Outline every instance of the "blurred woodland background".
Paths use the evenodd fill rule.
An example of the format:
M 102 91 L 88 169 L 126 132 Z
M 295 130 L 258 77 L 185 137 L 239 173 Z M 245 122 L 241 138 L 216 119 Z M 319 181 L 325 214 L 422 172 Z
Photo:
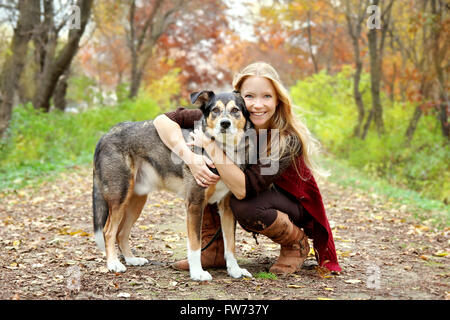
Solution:
M 269 1 L 202 0 L 0 0 L 0 189 L 15 189 L 45 173 L 91 162 L 96 142 L 116 122 L 150 119 L 161 113 L 181 105 L 188 106 L 189 92 L 210 88 L 215 91 L 230 90 L 233 74 L 249 63 L 262 60 L 271 63 L 278 71 L 298 108 L 298 113 L 335 161 L 343 161 L 370 176 L 384 179 L 390 184 L 415 191 L 420 195 L 447 204 L 450 199 L 449 57 L 450 32 L 449 3 L 443 0 L 276 0 Z

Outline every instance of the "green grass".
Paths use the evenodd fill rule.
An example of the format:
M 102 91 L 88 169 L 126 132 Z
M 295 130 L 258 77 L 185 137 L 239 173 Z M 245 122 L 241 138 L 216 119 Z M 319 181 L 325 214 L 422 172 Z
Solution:
M 277 276 L 274 274 L 270 272 L 259 272 L 253 276 L 257 279 L 275 280 L 277 280 Z
M 331 173 L 329 180 L 343 186 L 361 190 L 370 193 L 374 193 L 384 198 L 384 201 L 388 202 L 394 207 L 400 207 L 405 204 L 408 208 L 408 211 L 412 213 L 412 218 L 423 222 L 430 221 L 432 225 L 438 228 L 450 227 L 450 206 L 443 203 L 443 202 L 425 197 L 418 192 L 411 190 L 399 187 L 383 178 L 377 178 L 369 175 L 365 172 L 357 169 L 349 165 L 348 161 L 329 156 L 322 158 L 321 163 L 323 167 L 328 169 Z
M 103 107 L 93 108 L 78 114 L 70 114 L 57 111 L 46 113 L 39 112 L 30 105 L 15 108 L 12 116 L 12 120 L 5 139 L 0 142 L 0 191 L 14 190 L 47 178 L 54 173 L 64 171 L 75 166 L 89 164 L 92 160 L 96 144 L 101 136 L 117 123 L 124 121 L 139 121 L 152 119 L 161 112 L 159 106 L 151 100 L 144 97 L 133 101 L 126 101 L 114 107 Z

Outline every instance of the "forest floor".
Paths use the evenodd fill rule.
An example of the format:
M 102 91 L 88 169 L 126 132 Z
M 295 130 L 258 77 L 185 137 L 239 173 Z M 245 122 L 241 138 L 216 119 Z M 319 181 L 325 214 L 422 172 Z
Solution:
M 137 256 L 146 257 L 151 263 L 138 267 L 130 267 L 122 274 L 112 273 L 107 270 L 104 256 L 97 248 L 93 240 L 91 198 L 92 180 L 90 167 L 77 167 L 45 182 L 5 194 L 0 194 L 0 249 L 1 263 L 0 299 L 233 299 L 285 300 L 290 299 L 388 299 L 419 299 L 450 300 L 450 227 L 437 229 L 427 221 L 414 220 L 407 205 L 399 205 L 376 194 L 338 185 L 329 181 L 319 183 L 330 224 L 332 228 L 339 261 L 343 271 L 338 274 L 328 274 L 316 266 L 315 257 L 311 254 L 300 271 L 290 276 L 271 279 L 267 271 L 278 255 L 279 246 L 263 236 L 258 237 L 258 243 L 238 225 L 236 238 L 237 258 L 240 266 L 249 269 L 254 278 L 231 279 L 225 269 L 209 270 L 214 280 L 206 282 L 190 281 L 189 273 L 173 270 L 169 264 L 186 256 L 186 232 L 183 200 L 169 193 L 160 192 L 150 195 L 143 212 L 132 231 L 132 240 Z

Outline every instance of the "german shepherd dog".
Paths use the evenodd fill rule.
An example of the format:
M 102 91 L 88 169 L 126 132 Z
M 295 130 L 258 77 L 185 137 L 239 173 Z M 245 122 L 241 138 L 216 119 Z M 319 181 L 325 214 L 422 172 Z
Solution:
M 119 260 L 115 249 L 116 240 L 127 265 L 144 265 L 149 260 L 133 256 L 129 242 L 130 230 L 141 213 L 150 192 L 165 189 L 175 193 L 184 198 L 187 212 L 188 258 L 191 279 L 200 281 L 211 280 L 211 275 L 201 267 L 201 229 L 203 210 L 207 203 L 218 203 L 225 249 L 225 256 L 228 274 L 235 278 L 251 275 L 247 270 L 239 267 L 235 258 L 235 220 L 229 205 L 230 191 L 221 180 L 215 185 L 204 188 L 198 185 L 186 164 L 162 142 L 154 126 L 153 120 L 139 122 L 123 122 L 115 126 L 99 140 L 95 150 L 93 176 L 93 219 L 96 242 L 99 248 L 106 251 L 107 268 L 114 272 L 123 272 L 127 269 Z M 249 119 L 249 115 L 243 99 L 238 92 L 215 94 L 211 90 L 191 93 L 191 102 L 202 110 L 203 116 L 197 125 L 207 136 L 211 136 L 227 155 L 234 155 L 234 162 L 243 169 L 249 158 L 244 154 L 249 147 L 248 139 L 245 139 L 245 132 L 253 126 Z M 192 140 L 188 134 L 194 130 L 182 129 L 186 141 Z

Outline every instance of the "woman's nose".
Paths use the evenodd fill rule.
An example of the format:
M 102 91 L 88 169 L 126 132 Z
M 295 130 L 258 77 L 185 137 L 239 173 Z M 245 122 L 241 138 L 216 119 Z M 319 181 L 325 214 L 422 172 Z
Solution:
M 253 100 L 253 106 L 256 107 L 263 107 L 264 105 L 263 101 L 261 100 L 263 99 L 257 98 Z

